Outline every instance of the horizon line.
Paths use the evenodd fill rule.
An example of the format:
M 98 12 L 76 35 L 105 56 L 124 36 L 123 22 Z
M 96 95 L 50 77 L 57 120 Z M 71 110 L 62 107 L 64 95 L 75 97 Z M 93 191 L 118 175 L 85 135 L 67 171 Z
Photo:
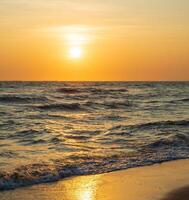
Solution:
M 0 82 L 189 82 L 189 80 L 0 80 Z

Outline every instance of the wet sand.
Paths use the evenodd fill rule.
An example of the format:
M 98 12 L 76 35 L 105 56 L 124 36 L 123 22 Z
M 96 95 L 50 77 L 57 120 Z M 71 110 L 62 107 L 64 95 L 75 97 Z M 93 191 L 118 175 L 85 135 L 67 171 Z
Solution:
M 165 195 L 167 196 L 161 199 L 163 200 L 189 200 L 189 186 L 182 188 L 171 192 L 167 195 Z
M 61 181 L 55 183 L 35 185 L 36 186 L 22 188 L 10 191 L 5 191 L 0 193 L 0 199 L 3 200 L 189 200 L 189 160 L 182 160 L 178 161 L 174 161 L 150 166 L 142 167 L 119 171 L 103 174 L 98 175 L 80 176 L 71 178 Z

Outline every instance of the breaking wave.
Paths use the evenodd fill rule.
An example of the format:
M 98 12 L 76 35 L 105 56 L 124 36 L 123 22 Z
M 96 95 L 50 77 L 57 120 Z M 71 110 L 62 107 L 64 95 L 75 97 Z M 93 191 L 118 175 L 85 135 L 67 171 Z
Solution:
M 72 111 L 73 109 L 73 111 L 82 110 L 82 108 L 80 104 L 78 103 L 62 103 L 60 104 L 50 104 L 38 106 L 39 109 L 46 110 L 68 110 Z

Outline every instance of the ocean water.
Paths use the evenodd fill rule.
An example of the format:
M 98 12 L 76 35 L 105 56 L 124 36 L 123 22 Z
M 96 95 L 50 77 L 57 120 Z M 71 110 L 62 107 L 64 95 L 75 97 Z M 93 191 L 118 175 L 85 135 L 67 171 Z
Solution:
M 55 181 L 71 176 L 87 174 L 95 174 L 134 167 L 148 165 L 170 160 L 189 158 L 189 82 L 0 82 L 0 190 L 10 189 L 40 183 Z

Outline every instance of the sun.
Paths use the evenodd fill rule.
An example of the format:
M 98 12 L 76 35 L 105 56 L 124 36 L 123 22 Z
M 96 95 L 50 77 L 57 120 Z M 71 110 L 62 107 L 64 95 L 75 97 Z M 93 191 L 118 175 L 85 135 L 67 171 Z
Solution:
M 89 48 L 93 38 L 92 29 L 92 28 L 85 26 L 80 26 L 74 25 L 76 26 L 71 26 L 55 27 L 56 34 L 57 34 L 61 42 L 60 43 L 60 56 L 64 58 L 62 59 L 68 60 L 70 63 L 70 60 L 75 60 L 79 62 L 80 64 L 79 60 L 84 60 L 88 54 L 90 49 L 91 48 Z
M 82 57 L 82 52 L 83 54 L 81 47 L 71 47 L 69 50 L 69 57 L 73 59 L 78 59 Z

